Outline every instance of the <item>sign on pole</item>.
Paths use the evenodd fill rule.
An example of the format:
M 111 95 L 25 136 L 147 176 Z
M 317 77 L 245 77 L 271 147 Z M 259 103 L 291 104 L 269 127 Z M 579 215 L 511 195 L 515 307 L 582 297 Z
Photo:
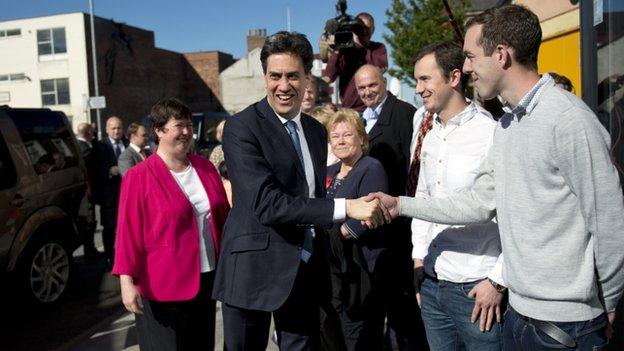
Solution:
M 90 108 L 93 109 L 102 109 L 106 108 L 106 101 L 105 96 L 96 96 L 94 97 L 90 97 L 88 103 Z

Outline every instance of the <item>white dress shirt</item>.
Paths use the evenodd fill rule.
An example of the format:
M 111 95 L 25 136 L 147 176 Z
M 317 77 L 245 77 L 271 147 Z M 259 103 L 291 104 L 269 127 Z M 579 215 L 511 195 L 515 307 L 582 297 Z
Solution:
M 297 133 L 299 137 L 304 164 L 306 180 L 308 185 L 309 192 L 308 196 L 311 198 L 315 198 L 315 177 L 313 165 L 308 145 L 301 122 L 301 112 L 298 115 L 291 119 L 297 126 Z M 334 199 L 334 206 L 333 221 L 343 221 L 346 217 L 346 199 Z M 288 130 L 285 124 L 289 120 L 276 113 L 277 116 L 288 133 Z
M 374 126 L 378 120 L 382 111 L 384 103 L 386 102 L 388 95 L 386 95 L 380 103 L 373 109 L 369 107 L 366 108 L 363 113 L 363 116 L 365 120 L 365 129 L 366 133 L 369 133 L 370 131 Z M 375 118 L 367 117 L 371 114 L 374 114 Z
M 458 190 L 472 188 L 479 167 L 492 144 L 496 123 L 488 112 L 473 102 L 460 113 L 451 119 L 443 126 L 438 117 L 434 118 L 432 130 L 424 137 L 421 155 L 421 165 L 417 190 L 415 196 L 425 198 L 446 198 Z M 426 272 L 437 274 L 437 279 L 459 283 L 473 282 L 488 277 L 500 284 L 504 284 L 502 277 L 502 257 L 500 239 L 497 224 L 493 221 L 483 224 L 472 224 L 464 226 L 450 226 L 413 219 L 412 228 L 413 258 L 424 259 Z
M 195 169 L 190 164 L 185 170 L 181 172 L 170 171 L 190 202 L 192 206 L 198 226 L 199 233 L 200 263 L 200 270 L 202 273 L 212 271 L 216 268 L 216 258 L 214 244 L 212 240 L 211 230 L 209 224 L 211 216 L 210 204 L 207 193 L 203 186 L 199 177 Z

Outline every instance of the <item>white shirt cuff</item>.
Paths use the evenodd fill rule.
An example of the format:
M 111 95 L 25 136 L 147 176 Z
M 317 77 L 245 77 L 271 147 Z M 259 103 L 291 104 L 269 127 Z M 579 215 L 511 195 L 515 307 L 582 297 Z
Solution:
M 346 199 L 344 198 L 337 198 L 339 199 L 334 199 L 334 204 L 333 221 L 336 222 L 340 222 L 345 220 L 346 218 Z

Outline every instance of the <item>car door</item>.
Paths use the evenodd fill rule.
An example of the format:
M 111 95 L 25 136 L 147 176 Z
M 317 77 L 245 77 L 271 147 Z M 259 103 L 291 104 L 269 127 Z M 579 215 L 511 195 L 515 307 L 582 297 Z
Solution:
M 16 218 L 19 217 L 19 208 L 14 206 L 12 197 L 15 192 L 15 186 L 17 179 L 16 170 L 12 160 L 7 146 L 1 131 L 0 132 L 0 259 L 4 267 L 5 260 L 8 255 L 13 237 L 16 229 Z

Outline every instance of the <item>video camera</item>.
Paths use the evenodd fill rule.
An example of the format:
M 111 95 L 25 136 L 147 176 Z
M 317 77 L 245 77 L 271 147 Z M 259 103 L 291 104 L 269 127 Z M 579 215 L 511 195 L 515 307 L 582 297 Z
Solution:
M 354 17 L 346 13 L 347 7 L 347 0 L 337 0 L 336 9 L 339 14 L 338 16 L 327 21 L 325 26 L 324 33 L 326 37 L 333 35 L 334 39 L 334 44 L 329 46 L 335 50 L 341 50 L 355 47 L 353 40 L 353 33 L 360 34 L 364 31 L 364 25 Z

